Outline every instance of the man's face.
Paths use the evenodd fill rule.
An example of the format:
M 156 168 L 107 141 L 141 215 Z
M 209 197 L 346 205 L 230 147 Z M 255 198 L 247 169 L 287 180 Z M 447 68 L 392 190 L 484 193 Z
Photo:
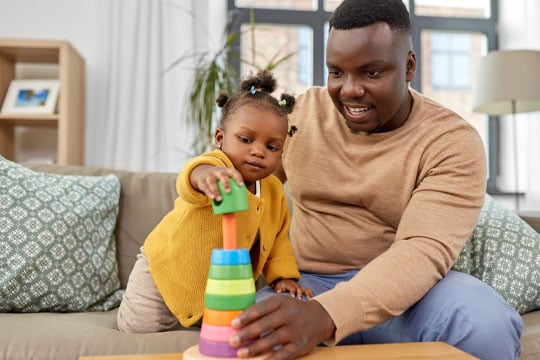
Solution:
M 379 22 L 366 27 L 347 30 L 339 30 L 332 28 L 329 35 L 327 46 L 328 92 L 336 107 L 344 117 L 347 125 L 353 133 L 366 132 L 385 132 L 395 129 L 403 124 L 407 118 L 410 111 L 411 101 L 408 91 L 408 83 L 413 79 L 416 68 L 415 56 L 411 48 L 409 36 L 394 33 L 386 23 Z

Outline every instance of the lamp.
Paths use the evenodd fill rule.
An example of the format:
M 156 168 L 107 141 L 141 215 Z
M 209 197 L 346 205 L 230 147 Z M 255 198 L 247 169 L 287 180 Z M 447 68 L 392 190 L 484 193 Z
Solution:
M 472 111 L 494 115 L 512 114 L 512 126 L 514 151 L 514 176 L 516 193 L 515 195 L 516 211 L 519 211 L 519 184 L 516 113 L 531 112 L 540 110 L 540 51 L 530 50 L 513 50 L 509 51 L 492 51 L 480 61 L 479 76 Z

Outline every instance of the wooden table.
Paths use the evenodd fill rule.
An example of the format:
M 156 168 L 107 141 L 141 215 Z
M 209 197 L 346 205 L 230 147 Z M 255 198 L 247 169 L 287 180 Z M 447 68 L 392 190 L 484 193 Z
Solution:
M 369 359 L 386 360 L 423 360 L 427 359 L 446 360 L 472 360 L 477 358 L 462 351 L 443 342 L 422 342 L 417 343 L 380 344 L 374 345 L 358 345 L 327 347 L 318 347 L 308 354 L 299 358 L 303 360 L 365 360 Z M 182 360 L 182 353 L 168 353 L 166 354 L 117 355 L 105 356 L 85 356 L 80 358 L 80 360 Z

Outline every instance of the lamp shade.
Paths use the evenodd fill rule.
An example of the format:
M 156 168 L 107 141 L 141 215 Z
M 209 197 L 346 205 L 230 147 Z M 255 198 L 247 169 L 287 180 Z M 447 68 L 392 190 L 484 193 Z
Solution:
M 514 50 L 510 51 L 492 51 L 480 61 L 479 76 L 473 106 L 473 111 L 493 115 L 500 115 L 505 114 L 536 111 L 540 110 L 540 51 L 528 50 Z

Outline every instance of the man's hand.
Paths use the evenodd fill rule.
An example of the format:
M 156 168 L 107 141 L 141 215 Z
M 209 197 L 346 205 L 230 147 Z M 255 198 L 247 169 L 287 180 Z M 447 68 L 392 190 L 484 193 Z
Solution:
M 291 297 L 275 295 L 256 303 L 233 320 L 232 326 L 239 331 L 229 340 L 231 347 L 238 347 L 246 341 L 251 341 L 248 346 L 238 348 L 237 354 L 239 358 L 253 357 L 264 353 L 269 353 L 267 360 L 279 360 L 292 359 L 309 352 L 321 342 L 332 337 L 335 330 L 335 326 L 331 318 L 321 305 L 316 300 L 300 301 Z

